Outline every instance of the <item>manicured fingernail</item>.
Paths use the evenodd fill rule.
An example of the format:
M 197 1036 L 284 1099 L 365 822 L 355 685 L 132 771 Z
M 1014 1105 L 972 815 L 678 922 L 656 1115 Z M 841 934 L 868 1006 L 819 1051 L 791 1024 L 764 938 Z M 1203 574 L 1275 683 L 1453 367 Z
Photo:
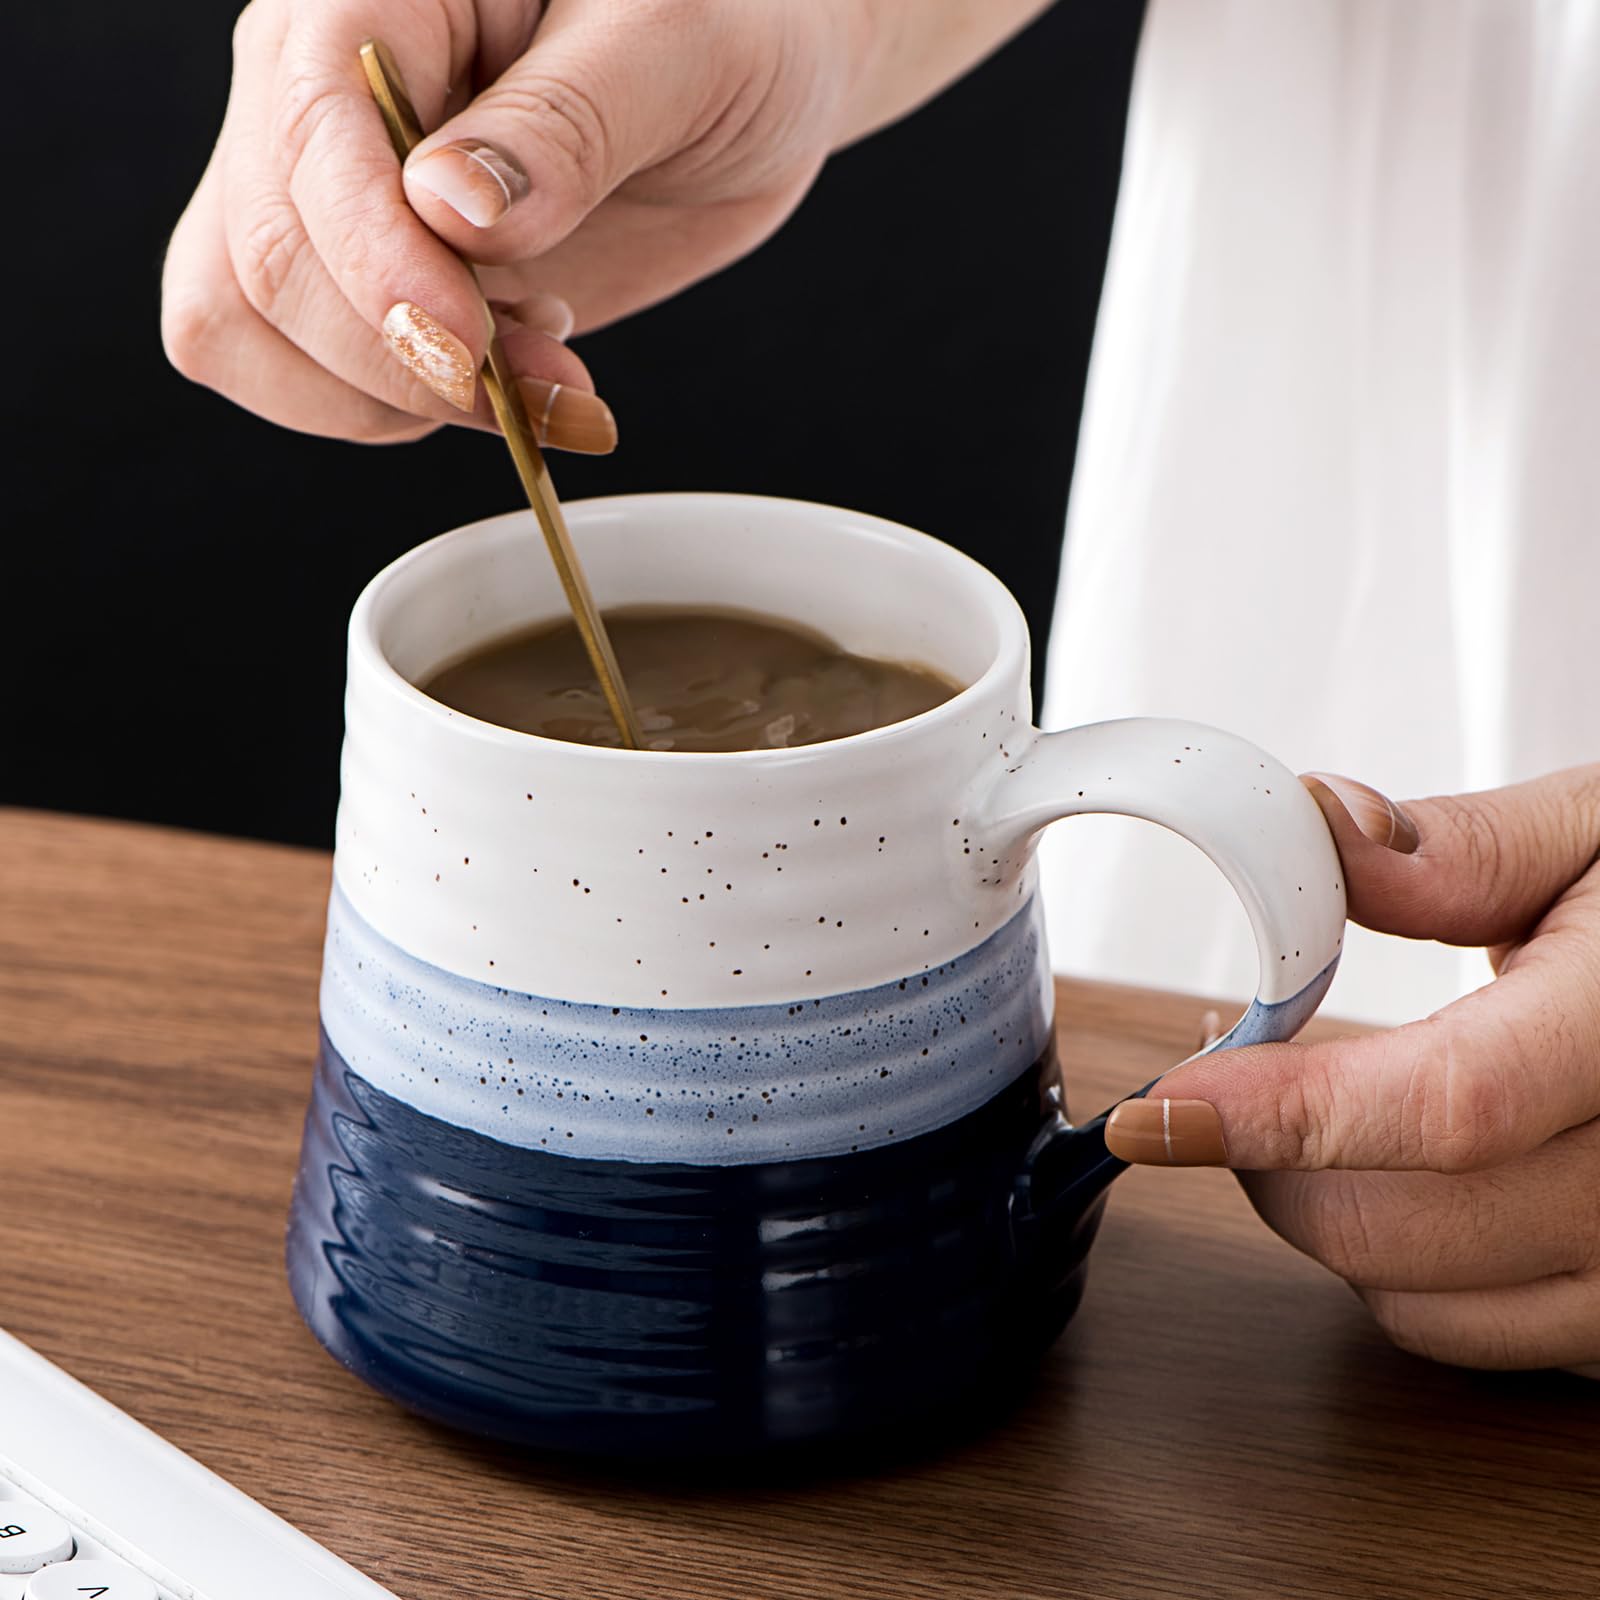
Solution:
M 1222 1020 L 1219 1012 L 1214 1009 L 1207 1009 L 1202 1016 L 1199 1032 L 1198 1048 L 1202 1050 L 1206 1049 L 1215 1042 L 1222 1032 Z
M 537 292 L 517 302 L 494 302 L 495 310 L 513 323 L 563 342 L 569 337 L 575 325 L 575 314 L 570 304 L 558 295 L 546 292 Z
M 492 146 L 472 139 L 441 146 L 407 166 L 405 177 L 445 203 L 476 228 L 489 228 L 501 220 L 517 199 L 528 193 L 528 178 L 515 161 Z
M 1219 1115 L 1209 1102 L 1146 1097 L 1125 1101 L 1114 1109 L 1105 1127 L 1105 1143 L 1112 1154 L 1129 1163 L 1174 1166 L 1225 1166 L 1228 1160 Z
M 529 420 L 540 443 L 551 448 L 590 454 L 605 454 L 615 449 L 619 436 L 610 408 L 597 395 L 565 385 L 529 378 L 520 378 L 518 383 Z
M 414 304 L 402 301 L 392 306 L 383 318 L 382 333 L 394 356 L 435 393 L 461 411 L 470 412 L 474 409 L 476 374 L 469 349 L 430 314 Z
M 1369 841 L 1402 854 L 1409 854 L 1417 850 L 1420 840 L 1416 825 L 1403 809 L 1385 795 L 1362 782 L 1341 776 L 1314 772 L 1304 775 L 1303 781 L 1321 803 L 1319 789 L 1332 797 Z

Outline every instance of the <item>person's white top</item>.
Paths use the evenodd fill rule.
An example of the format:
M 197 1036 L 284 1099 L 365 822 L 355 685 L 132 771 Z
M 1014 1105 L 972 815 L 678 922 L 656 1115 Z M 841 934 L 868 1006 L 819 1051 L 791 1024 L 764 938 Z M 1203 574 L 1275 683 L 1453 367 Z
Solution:
M 1600 757 L 1600 0 L 1152 0 L 1138 59 L 1120 195 L 1090 374 L 1047 677 L 1045 727 L 1140 713 L 1197 718 L 1244 734 L 1295 768 L 1346 772 L 1399 797 L 1491 787 Z M 1256 961 L 1247 924 L 1216 872 L 1184 842 L 1142 825 L 1096 818 L 1057 825 L 1045 843 L 1045 891 L 1058 970 L 1241 997 L 1254 991 Z M 1380 1021 L 1420 1016 L 1489 976 L 1483 956 L 1353 932 L 1328 1010 Z

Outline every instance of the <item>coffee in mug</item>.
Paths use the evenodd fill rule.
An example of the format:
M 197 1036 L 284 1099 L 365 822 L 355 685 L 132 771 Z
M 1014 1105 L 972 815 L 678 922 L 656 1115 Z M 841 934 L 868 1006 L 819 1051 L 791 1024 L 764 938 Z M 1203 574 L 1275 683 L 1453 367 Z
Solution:
M 648 749 L 707 752 L 790 748 L 846 737 L 916 716 L 951 698 L 962 686 L 928 667 L 858 655 L 840 647 L 819 631 L 770 617 L 711 607 L 685 609 L 637 606 L 607 613 L 606 625 Z M 427 694 L 451 708 L 505 728 L 581 744 L 619 746 L 618 733 L 574 622 L 566 619 L 518 631 L 475 648 L 418 684 Z

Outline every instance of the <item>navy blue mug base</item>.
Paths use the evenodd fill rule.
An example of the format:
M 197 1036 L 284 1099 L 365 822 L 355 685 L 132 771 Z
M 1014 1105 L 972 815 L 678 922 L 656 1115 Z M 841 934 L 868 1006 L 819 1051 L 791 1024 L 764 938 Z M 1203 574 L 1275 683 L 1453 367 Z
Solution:
M 412 1411 L 454 1428 L 536 1449 L 638 1464 L 760 1458 L 817 1466 L 917 1453 L 970 1432 L 1014 1402 L 1077 1305 L 1104 1194 L 1028 1228 L 1016 1226 L 1017 1177 L 1054 1110 L 1044 1091 L 1056 1078 L 1050 1052 L 973 1113 L 934 1133 L 840 1157 L 727 1167 L 600 1161 L 514 1147 L 422 1114 L 360 1078 L 323 1035 L 286 1241 L 291 1292 L 312 1333 L 350 1371 Z

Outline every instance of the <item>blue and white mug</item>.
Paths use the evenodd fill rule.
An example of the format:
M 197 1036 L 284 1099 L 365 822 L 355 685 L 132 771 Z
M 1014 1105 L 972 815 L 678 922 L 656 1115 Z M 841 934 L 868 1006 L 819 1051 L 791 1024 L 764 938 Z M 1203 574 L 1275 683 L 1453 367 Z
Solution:
M 1089 811 L 1137 815 L 1186 835 L 1215 861 L 1244 901 L 1260 947 L 1260 994 L 1214 1049 L 1291 1036 L 1312 1013 L 1335 972 L 1345 919 L 1341 867 L 1319 810 L 1285 767 L 1234 736 L 1189 723 L 1133 719 L 1041 735 L 1030 723 L 1027 632 L 1015 600 L 984 568 L 934 539 L 859 513 L 788 501 L 695 493 L 595 500 L 568 511 L 595 589 L 607 604 L 714 604 L 788 617 L 863 653 L 930 664 L 966 686 L 949 702 L 907 721 L 809 748 L 714 754 L 632 752 L 555 742 L 489 725 L 436 703 L 413 684 L 474 647 L 563 609 L 530 514 L 505 516 L 440 536 L 375 577 L 352 614 L 341 803 L 321 998 L 322 1042 L 291 1215 L 287 1264 L 296 1302 L 321 1343 L 357 1374 L 414 1410 L 463 1428 L 544 1447 L 629 1457 L 745 1455 L 902 1432 L 988 1405 L 1029 1369 L 1075 1308 L 1106 1185 L 1119 1170 L 1096 1121 L 1074 1129 L 1062 1118 L 1034 840 L 1049 821 Z

